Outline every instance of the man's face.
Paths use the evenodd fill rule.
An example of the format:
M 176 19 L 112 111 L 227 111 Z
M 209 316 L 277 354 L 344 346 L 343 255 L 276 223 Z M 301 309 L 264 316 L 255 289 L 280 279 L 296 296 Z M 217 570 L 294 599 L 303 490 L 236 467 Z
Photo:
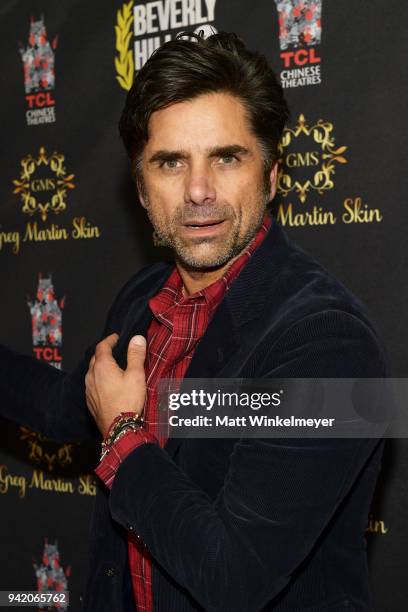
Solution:
M 276 165 L 269 176 L 265 177 L 264 163 L 259 142 L 253 134 L 242 102 L 231 95 L 223 93 L 202 95 L 192 100 L 174 104 L 152 114 L 149 123 L 149 139 L 143 151 L 142 162 L 143 187 L 139 185 L 139 195 L 161 243 L 172 248 L 180 264 L 189 269 L 202 270 L 221 266 L 237 256 L 253 238 L 261 224 L 267 203 L 275 195 L 276 175 Z

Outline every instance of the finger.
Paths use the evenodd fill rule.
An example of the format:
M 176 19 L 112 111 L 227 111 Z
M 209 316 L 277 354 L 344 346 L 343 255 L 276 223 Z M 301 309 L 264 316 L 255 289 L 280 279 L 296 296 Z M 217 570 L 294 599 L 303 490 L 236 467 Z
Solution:
M 140 335 L 137 335 L 132 338 L 129 343 L 128 349 L 127 360 L 127 371 L 131 370 L 134 371 L 140 371 L 140 370 L 144 372 L 144 368 L 143 368 L 146 355 L 146 341 L 144 337 Z
M 103 340 L 97 344 L 95 352 L 96 359 L 97 358 L 104 355 L 107 356 L 112 356 L 112 351 L 117 342 L 119 337 L 118 334 L 115 333 L 108 336 Z

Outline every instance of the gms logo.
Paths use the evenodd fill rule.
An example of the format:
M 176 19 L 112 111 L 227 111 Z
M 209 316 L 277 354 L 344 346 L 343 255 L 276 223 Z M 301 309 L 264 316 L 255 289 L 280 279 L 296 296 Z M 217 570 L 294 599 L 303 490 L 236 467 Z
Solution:
M 40 466 L 45 466 L 48 472 L 52 472 L 55 467 L 67 467 L 71 465 L 73 461 L 74 444 L 68 443 L 58 445 L 49 438 L 43 435 L 33 431 L 24 426 L 20 426 L 20 440 L 26 442 L 29 451 L 28 460 Z M 40 471 L 33 479 L 34 484 L 46 484 L 44 477 Z M 56 489 L 40 485 L 40 488 L 51 490 Z
M 37 359 L 46 361 L 58 369 L 62 368 L 62 358 L 59 352 L 62 342 L 62 313 L 65 303 L 65 297 L 58 301 L 55 296 L 55 292 L 51 276 L 43 277 L 40 273 L 39 278 L 38 287 L 35 301 L 28 301 L 32 324 L 33 351 Z
M 331 210 L 324 210 L 322 206 L 314 205 L 308 208 L 306 204 L 312 196 L 322 196 L 334 189 L 334 178 L 339 164 L 343 165 L 348 163 L 347 154 L 347 145 L 336 146 L 333 123 L 320 119 L 316 121 L 309 122 L 304 115 L 300 114 L 294 127 L 285 128 L 279 147 L 280 157 L 279 161 L 280 171 L 278 176 L 277 191 L 283 198 L 290 198 L 294 201 L 279 204 L 277 217 L 282 225 L 297 226 L 335 225 L 338 220 L 337 212 Z M 363 203 L 361 197 L 347 197 L 343 203 L 344 212 L 340 218 L 344 224 L 381 222 L 383 218 L 379 209 L 369 209 L 368 205 Z
M 45 539 L 44 550 L 41 565 L 33 564 L 37 583 L 37 589 L 39 594 L 49 594 L 54 593 L 55 597 L 51 598 L 50 605 L 41 605 L 38 610 L 42 611 L 56 609 L 64 610 L 68 609 L 68 601 L 67 597 L 68 587 L 68 578 L 71 573 L 71 566 L 67 567 L 65 571 L 60 564 L 60 556 L 57 542 L 54 544 L 49 544 L 47 539 Z
M 135 71 L 139 71 L 152 53 L 165 42 L 174 39 L 177 34 L 193 25 L 199 26 L 193 31 L 206 37 L 216 32 L 213 25 L 215 10 L 216 0 L 162 0 L 152 0 L 148 2 L 135 4 L 134 0 L 130 0 L 117 11 L 117 21 L 115 28 L 117 54 L 115 58 L 116 79 L 123 89 L 129 90 L 132 85 Z
M 281 155 L 281 169 L 278 181 L 278 188 L 281 194 L 285 196 L 294 191 L 296 192 L 302 205 L 306 200 L 307 194 L 312 190 L 317 191 L 320 195 L 334 187 L 333 179 L 335 172 L 335 162 L 343 164 L 348 163 L 343 154 L 348 150 L 346 146 L 336 147 L 333 133 L 333 124 L 320 119 L 310 126 L 302 113 L 294 128 L 286 128 L 278 148 Z M 293 169 L 307 170 L 294 180 L 289 172 Z M 297 152 L 289 148 L 293 144 L 297 145 Z
M 45 148 L 41 147 L 37 156 L 27 155 L 21 162 L 20 179 L 13 180 L 15 187 L 13 194 L 19 194 L 23 205 L 22 211 L 31 216 L 38 212 L 44 222 L 50 212 L 59 213 L 66 209 L 66 197 L 69 190 L 74 189 L 74 174 L 67 174 L 64 164 L 65 158 L 63 154 L 54 152 L 50 155 L 46 153 Z
M 279 39 L 281 52 L 280 56 L 284 67 L 280 75 L 282 86 L 286 88 L 321 84 L 320 58 L 315 48 L 321 42 L 322 24 L 321 16 L 322 12 L 322 0 L 275 0 L 278 13 L 279 33 Z
M 46 223 L 51 216 L 65 214 L 68 204 L 68 196 L 75 188 L 74 179 L 75 175 L 67 170 L 65 164 L 65 155 L 56 151 L 48 153 L 42 145 L 36 154 L 28 154 L 20 162 L 19 178 L 12 180 L 14 186 L 13 193 L 19 198 L 22 213 L 33 219 L 27 222 L 23 231 L 6 229 L 0 231 L 0 253 L 5 245 L 10 244 L 14 255 L 20 254 L 20 248 L 22 243 L 74 240 L 99 238 L 102 232 L 97 225 L 92 225 L 85 216 L 77 216 L 71 219 L 71 227 L 61 226 L 56 223 Z
M 43 18 L 36 22 L 32 16 L 27 48 L 20 47 L 24 70 L 24 79 L 26 98 L 28 109 L 26 113 L 26 120 L 28 125 L 36 125 L 55 122 L 55 101 L 52 94 L 55 84 L 55 51 L 57 47 L 58 36 L 55 36 L 51 43 L 48 41 L 47 34 Z

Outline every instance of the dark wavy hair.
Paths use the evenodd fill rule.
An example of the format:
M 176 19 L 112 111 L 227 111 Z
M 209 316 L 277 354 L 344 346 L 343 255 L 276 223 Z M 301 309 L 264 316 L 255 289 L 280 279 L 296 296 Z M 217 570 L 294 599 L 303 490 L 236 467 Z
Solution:
M 206 38 L 189 32 L 182 32 L 176 39 L 163 44 L 151 56 L 136 76 L 133 86 L 129 91 L 119 125 L 119 131 L 132 163 L 132 171 L 134 178 L 141 180 L 141 159 L 144 147 L 148 140 L 148 124 L 152 113 L 175 103 L 193 99 L 203 94 L 224 92 L 230 94 L 240 99 L 246 108 L 253 133 L 258 138 L 262 150 L 266 174 L 270 171 L 278 156 L 277 147 L 289 114 L 289 110 L 280 85 L 265 56 L 261 53 L 248 50 L 242 40 L 234 33 L 219 32 Z

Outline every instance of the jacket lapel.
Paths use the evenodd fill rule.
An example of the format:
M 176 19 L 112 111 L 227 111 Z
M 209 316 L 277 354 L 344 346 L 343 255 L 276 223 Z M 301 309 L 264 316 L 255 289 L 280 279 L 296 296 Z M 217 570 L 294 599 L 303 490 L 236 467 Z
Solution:
M 217 309 L 205 333 L 199 342 L 184 378 L 215 378 L 220 377 L 221 371 L 225 377 L 232 377 L 233 373 L 224 373 L 228 368 L 232 356 L 236 354 L 239 349 L 240 345 L 235 333 L 235 327 L 227 304 L 224 299 Z M 164 448 L 173 458 L 184 439 L 170 437 L 166 443 Z
M 174 266 L 174 265 L 163 264 L 163 269 L 158 272 L 152 280 L 148 278 L 144 280 L 140 287 L 135 287 L 132 292 L 137 293 L 137 298 L 131 297 L 128 306 L 124 305 L 123 310 L 127 313 L 121 326 L 119 338 L 118 342 L 112 354 L 121 368 L 125 369 L 127 364 L 127 351 L 129 342 L 132 337 L 139 334 L 146 337 L 148 327 L 152 319 L 152 314 L 148 304 L 149 299 L 158 292 L 165 282 Z
M 274 220 L 267 236 L 249 260 L 217 309 L 205 333 L 199 342 L 184 378 L 237 378 L 241 376 L 242 367 L 249 355 L 253 351 L 265 329 L 265 313 L 267 307 L 269 319 L 274 309 L 278 309 L 281 298 L 279 288 L 285 275 L 285 269 L 288 265 L 288 241 L 283 231 Z M 170 438 L 164 447 L 173 457 L 183 440 L 178 438 Z
M 118 342 L 113 352 L 113 355 L 121 368 L 126 370 L 127 364 L 127 351 L 129 342 L 132 337 L 139 334 L 146 337 L 148 327 L 152 318 L 152 314 L 148 305 L 148 299 L 146 296 L 142 296 L 136 300 L 129 314 L 126 318 L 125 322 L 120 334 Z

